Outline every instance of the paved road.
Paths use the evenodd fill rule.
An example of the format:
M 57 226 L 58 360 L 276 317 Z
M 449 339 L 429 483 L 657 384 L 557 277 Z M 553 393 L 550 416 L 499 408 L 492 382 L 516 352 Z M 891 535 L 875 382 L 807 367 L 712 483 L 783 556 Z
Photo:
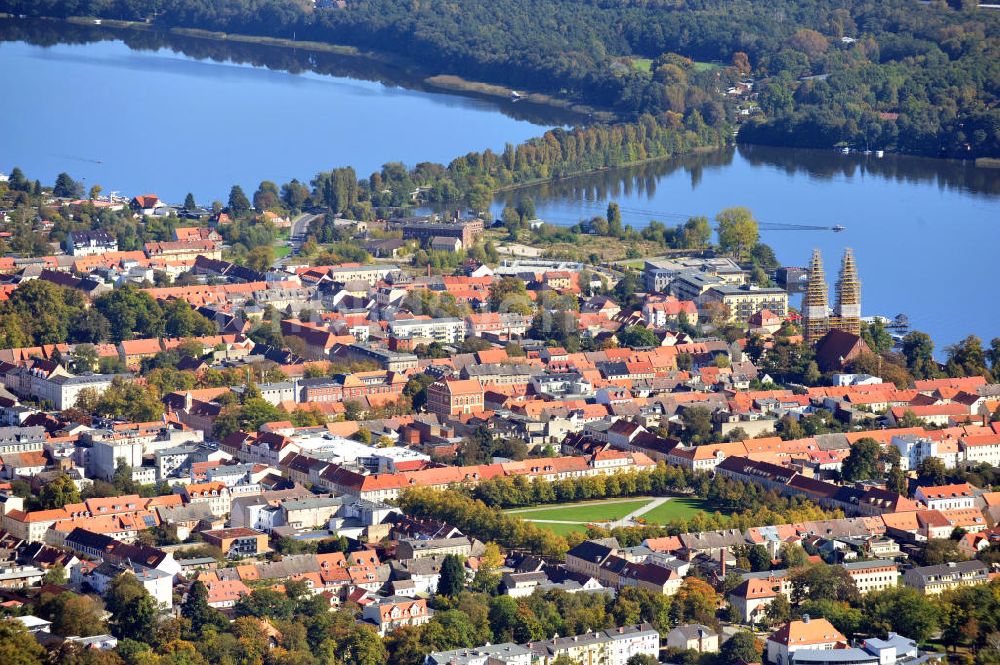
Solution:
M 284 266 L 288 258 L 298 253 L 305 239 L 310 223 L 322 215 L 307 213 L 303 213 L 292 220 L 290 232 L 291 252 L 286 256 L 275 260 L 271 267 L 280 271 Z
M 322 215 L 309 213 L 302 213 L 292 221 L 291 230 L 291 238 L 296 247 L 300 246 L 304 240 L 310 224 Z

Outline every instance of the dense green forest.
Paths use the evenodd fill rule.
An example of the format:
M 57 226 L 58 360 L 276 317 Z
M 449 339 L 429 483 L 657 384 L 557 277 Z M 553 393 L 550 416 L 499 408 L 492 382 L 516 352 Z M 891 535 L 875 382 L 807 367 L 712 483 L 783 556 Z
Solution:
M 435 71 L 562 96 L 617 111 L 625 117 L 670 111 L 689 116 L 695 111 L 710 127 L 729 127 L 735 123 L 737 106 L 722 93 L 741 76 L 753 77 L 760 107 L 741 128 L 742 141 L 822 147 L 845 143 L 858 147 L 940 156 L 1000 156 L 1000 11 L 975 9 L 975 0 L 955 0 L 959 7 L 898 0 L 773 1 L 671 0 L 567 2 L 563 0 L 466 0 L 460 6 L 443 0 L 402 3 L 386 0 L 348 0 L 345 6 L 321 0 L 316 8 L 303 0 L 0 0 L 0 10 L 36 16 L 97 15 L 115 19 L 152 19 L 154 24 L 333 42 L 404 55 Z

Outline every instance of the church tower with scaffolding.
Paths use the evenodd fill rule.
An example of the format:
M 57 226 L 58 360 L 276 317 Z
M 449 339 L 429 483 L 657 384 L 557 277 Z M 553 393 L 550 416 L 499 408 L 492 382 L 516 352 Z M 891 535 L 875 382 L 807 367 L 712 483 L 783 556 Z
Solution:
M 804 336 L 806 343 L 813 344 L 825 335 L 829 328 L 828 291 L 821 255 L 819 249 L 813 249 L 806 292 L 803 300 L 802 317 Z
M 831 328 L 857 335 L 861 334 L 860 285 L 852 250 L 848 247 L 844 253 L 837 284 L 836 305 L 830 323 Z
M 861 326 L 860 284 L 852 250 L 845 249 L 836 286 L 836 301 L 833 313 L 829 311 L 828 289 L 819 249 L 813 251 L 806 293 L 803 300 L 802 317 L 805 341 L 810 344 L 816 343 L 832 330 L 837 330 L 860 336 Z

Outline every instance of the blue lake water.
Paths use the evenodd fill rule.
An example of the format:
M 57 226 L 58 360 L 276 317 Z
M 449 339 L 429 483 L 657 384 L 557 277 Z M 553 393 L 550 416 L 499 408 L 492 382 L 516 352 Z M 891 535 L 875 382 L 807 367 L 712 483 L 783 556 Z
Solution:
M 62 170 L 93 185 L 132 194 L 150 192 L 177 203 L 191 190 L 200 203 L 224 198 L 234 183 L 251 193 L 261 180 L 307 180 L 320 171 L 351 164 L 363 178 L 388 162 L 448 161 L 460 154 L 489 147 L 501 150 L 506 142 L 520 142 L 545 131 L 538 123 L 499 112 L 504 103 L 402 87 L 378 81 L 308 72 L 296 73 L 234 62 L 192 58 L 169 49 L 133 50 L 119 40 L 85 44 L 59 44 L 43 47 L 20 42 L 0 42 L 0 89 L 10 92 L 0 142 L 0 172 L 19 165 L 29 176 L 50 184 Z

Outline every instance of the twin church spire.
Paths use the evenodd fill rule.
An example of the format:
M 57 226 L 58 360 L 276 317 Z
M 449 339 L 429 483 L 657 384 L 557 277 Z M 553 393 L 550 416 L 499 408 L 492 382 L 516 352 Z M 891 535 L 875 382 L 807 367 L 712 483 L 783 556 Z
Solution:
M 808 282 L 802 309 L 804 336 L 807 343 L 812 344 L 818 341 L 831 330 L 838 330 L 860 336 L 861 313 L 860 296 L 860 283 L 852 250 L 845 249 L 836 286 L 836 302 L 832 315 L 829 310 L 828 291 L 820 250 L 813 250 Z

